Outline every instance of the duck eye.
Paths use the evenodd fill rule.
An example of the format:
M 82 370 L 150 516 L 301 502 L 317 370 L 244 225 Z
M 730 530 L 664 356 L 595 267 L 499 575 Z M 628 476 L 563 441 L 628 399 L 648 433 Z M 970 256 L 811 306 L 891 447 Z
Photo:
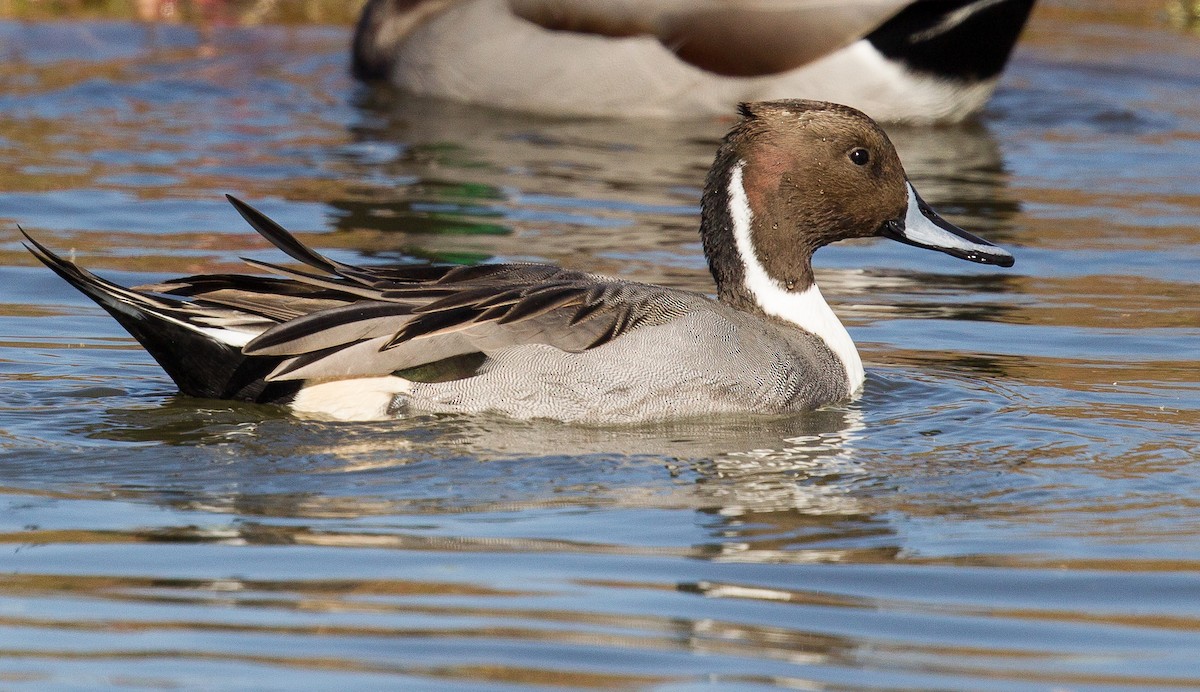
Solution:
M 870 154 L 867 149 L 860 147 L 850 151 L 848 155 L 850 159 L 855 165 L 862 166 L 866 165 L 870 160 Z

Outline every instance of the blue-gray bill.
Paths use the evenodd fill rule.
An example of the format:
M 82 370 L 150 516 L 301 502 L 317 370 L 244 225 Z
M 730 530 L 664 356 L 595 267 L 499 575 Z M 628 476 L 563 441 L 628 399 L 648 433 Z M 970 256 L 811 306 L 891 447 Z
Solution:
M 1013 266 L 1015 260 L 1011 253 L 950 223 L 938 215 L 916 192 L 912 185 L 908 184 L 909 203 L 904 218 L 887 222 L 880 230 L 879 235 L 913 246 L 940 251 L 962 259 L 980 263 L 1009 267 Z

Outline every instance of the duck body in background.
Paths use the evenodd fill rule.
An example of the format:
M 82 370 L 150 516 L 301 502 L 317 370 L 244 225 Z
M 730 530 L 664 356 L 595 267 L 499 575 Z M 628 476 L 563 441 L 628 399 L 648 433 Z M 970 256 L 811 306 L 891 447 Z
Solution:
M 363 80 L 385 80 L 411 93 L 549 115 L 678 118 L 724 115 L 738 102 L 790 98 L 830 100 L 858 108 L 883 121 L 922 123 L 957 122 L 980 110 L 991 95 L 1034 4 L 1034 0 L 701 0 L 368 0 L 353 40 L 353 70 Z
M 606 424 L 731 413 L 779 414 L 807 410 L 853 397 L 862 387 L 865 374 L 856 347 L 816 286 L 811 260 L 816 249 L 838 240 L 880 236 L 989 265 L 1012 266 L 1013 255 L 944 221 L 925 204 L 912 187 L 886 134 L 863 113 L 834 103 L 788 100 L 742 105 L 742 119 L 723 140 L 706 180 L 701 203 L 700 237 L 716 286 L 716 297 L 542 264 L 486 264 L 467 267 L 418 265 L 357 266 L 331 260 L 311 250 L 264 215 L 232 197 L 231 201 L 252 227 L 303 267 L 295 268 L 247 260 L 277 276 L 223 274 L 187 277 L 130 289 L 98 277 L 27 236 L 29 249 L 37 258 L 111 314 L 154 357 L 186 395 L 286 404 L 296 411 L 344 419 L 380 419 L 405 411 L 476 413 Z

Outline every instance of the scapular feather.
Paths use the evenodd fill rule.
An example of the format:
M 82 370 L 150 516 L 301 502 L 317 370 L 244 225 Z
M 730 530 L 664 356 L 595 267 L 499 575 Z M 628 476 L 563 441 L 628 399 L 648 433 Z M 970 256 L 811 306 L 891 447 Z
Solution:
M 398 330 L 394 336 L 382 346 L 381 350 L 388 350 L 403 342 L 419 338 L 462 329 L 469 327 L 481 311 L 477 308 L 469 306 L 431 313 L 420 313 Z
M 484 307 L 484 301 L 495 297 L 496 290 L 495 286 L 485 286 L 481 287 L 457 290 L 429 303 L 415 308 L 414 312 L 433 312 L 468 306 Z
M 272 327 L 250 341 L 242 350 L 248 355 L 296 355 L 355 342 L 364 339 L 392 333 L 410 319 L 411 307 L 400 303 L 359 301 L 353 303 L 309 314 Z
M 592 317 L 596 314 L 606 309 L 606 305 L 601 301 L 594 299 L 589 295 L 584 297 L 582 302 L 568 323 L 569 326 L 574 326 Z
M 506 324 L 526 319 L 532 319 L 556 309 L 579 301 L 581 297 L 579 288 L 574 286 L 554 287 L 539 290 L 531 293 L 518 302 L 502 317 L 498 320 L 498 324 Z
M 366 298 L 375 298 L 379 295 L 377 291 L 351 283 L 336 277 L 330 278 L 253 259 L 243 258 L 243 261 L 250 265 L 262 268 L 306 284 Z

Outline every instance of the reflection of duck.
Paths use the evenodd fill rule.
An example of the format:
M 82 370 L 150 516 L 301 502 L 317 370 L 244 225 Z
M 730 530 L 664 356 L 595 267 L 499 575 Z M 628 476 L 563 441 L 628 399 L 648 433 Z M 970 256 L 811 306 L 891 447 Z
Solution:
M 863 370 L 854 344 L 817 289 L 810 262 L 815 249 L 841 239 L 880 235 L 986 264 L 1012 265 L 1010 254 L 943 221 L 916 196 L 885 133 L 859 111 L 821 102 L 785 101 L 744 105 L 744 118 L 725 139 L 708 176 L 702 203 L 701 235 L 720 298 L 541 265 L 483 265 L 457 268 L 416 266 L 354 267 L 317 255 L 260 213 L 235 200 L 240 213 L 267 239 L 307 266 L 303 271 L 256 263 L 284 276 L 280 279 L 227 275 L 190 277 L 134 291 L 103 281 L 31 240 L 32 253 L 107 310 L 148 349 L 186 394 L 289 403 L 296 409 L 349 418 L 380 418 L 400 407 L 439 412 L 497 411 L 516 417 L 539 417 L 605 423 L 729 412 L 778 413 L 812 408 L 849 397 L 863 385 Z
M 334 227 L 354 234 L 343 239 L 357 250 L 381 251 L 394 260 L 396 251 L 440 261 L 480 260 L 492 257 L 589 267 L 595 271 L 704 292 L 712 286 L 696 246 L 699 184 L 728 125 L 711 119 L 680 122 L 647 119 L 634 128 L 622 120 L 537 118 L 522 114 L 481 110 L 470 105 L 382 90 L 360 92 L 361 123 L 350 132 L 356 142 L 346 147 L 344 177 L 380 183 L 369 191 L 327 197 Z
M 635 129 L 622 120 L 541 118 L 474 108 L 464 104 L 381 91 L 361 93 L 362 124 L 351 131 L 356 142 L 346 148 L 346 178 L 379 181 L 379 187 L 366 194 L 331 195 L 323 200 L 333 209 L 333 227 L 346 233 L 332 241 L 372 255 L 372 261 L 402 261 L 415 256 L 440 261 L 531 261 L 591 267 L 593 271 L 702 292 L 711 291 L 711 279 L 696 248 L 697 187 L 726 126 L 714 120 L 641 121 Z M 1012 219 L 1020 207 L 1008 186 L 1001 149 L 984 122 L 949 128 L 889 126 L 888 132 L 911 179 L 920 181 L 921 195 L 932 202 L 954 204 L 951 210 L 983 235 L 1011 233 Z M 888 288 L 870 283 L 876 275 L 908 274 L 912 267 L 897 268 L 884 244 L 874 248 L 836 244 L 817 271 L 826 298 L 832 289 L 845 304 L 839 316 L 878 303 Z M 954 272 L 921 276 L 921 281 L 949 292 L 962 291 Z
M 726 113 L 738 101 L 792 97 L 817 98 L 848 103 L 886 121 L 958 121 L 978 110 L 990 95 L 1035 0 L 853 0 L 835 3 L 806 0 L 417 0 L 369 0 L 354 39 L 354 70 L 363 79 L 385 79 L 415 93 L 549 114 L 691 117 Z

